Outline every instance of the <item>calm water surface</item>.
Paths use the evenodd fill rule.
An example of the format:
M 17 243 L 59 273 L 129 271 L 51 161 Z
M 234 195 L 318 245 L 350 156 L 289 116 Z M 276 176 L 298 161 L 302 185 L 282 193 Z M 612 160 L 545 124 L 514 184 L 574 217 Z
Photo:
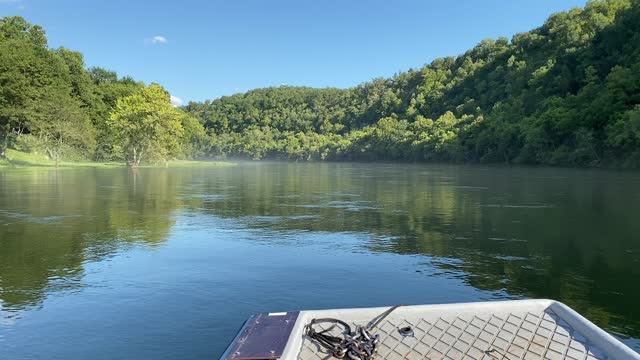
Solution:
M 640 351 L 640 183 L 640 174 L 584 170 L 361 164 L 252 164 L 221 168 L 122 169 L 12 169 L 0 171 L 0 356 L 4 359 L 191 359 L 218 358 L 249 314 L 266 311 L 456 302 L 534 297 L 561 300 Z

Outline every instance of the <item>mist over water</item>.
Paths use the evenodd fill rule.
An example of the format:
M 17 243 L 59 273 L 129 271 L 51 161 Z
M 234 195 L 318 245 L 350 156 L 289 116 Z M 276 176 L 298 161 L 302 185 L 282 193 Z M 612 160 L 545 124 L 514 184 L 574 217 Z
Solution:
M 522 298 L 552 298 L 564 302 L 606 330 L 628 337 L 625 341 L 640 352 L 640 240 L 640 173 L 568 169 L 515 168 L 425 165 L 353 164 L 300 164 L 272 163 L 213 168 L 125 169 L 9 169 L 0 171 L 0 346 L 3 356 L 13 359 L 107 359 L 116 358 L 187 359 L 218 358 L 246 318 L 255 312 L 473 301 Z

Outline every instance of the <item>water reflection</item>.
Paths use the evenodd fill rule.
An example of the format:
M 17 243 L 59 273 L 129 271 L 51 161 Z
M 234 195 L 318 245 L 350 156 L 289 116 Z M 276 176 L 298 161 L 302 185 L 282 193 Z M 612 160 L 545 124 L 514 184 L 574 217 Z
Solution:
M 0 314 L 4 324 L 22 311 L 41 306 L 48 295 L 63 293 L 82 295 L 87 264 L 100 263 L 124 253 L 139 254 L 133 249 L 153 249 L 165 246 L 168 239 L 191 237 L 194 229 L 208 228 L 223 232 L 217 236 L 233 240 L 240 231 L 249 231 L 249 235 L 236 238 L 249 246 L 266 244 L 284 249 L 296 247 L 323 248 L 346 254 L 397 254 L 416 257 L 420 260 L 404 270 L 425 278 L 454 279 L 494 297 L 543 297 L 561 300 L 609 330 L 640 337 L 640 245 L 636 234 L 640 233 L 640 174 L 556 169 L 519 169 L 437 166 L 338 164 L 251 164 L 231 168 L 141 169 L 135 174 L 125 169 L 9 170 L 0 172 Z M 226 301 L 224 284 L 207 290 L 207 296 Z M 172 271 L 189 273 L 191 258 L 172 265 Z M 292 265 L 278 264 L 294 276 L 310 276 Z M 315 288 L 333 288 L 332 280 L 319 278 L 314 284 Z M 187 293 L 200 291 L 199 283 L 185 285 Z M 221 251 L 212 239 L 209 246 L 212 253 Z M 381 263 L 378 271 L 390 270 L 390 264 Z M 309 253 L 306 262 L 314 262 L 314 253 Z M 257 295 L 243 292 L 245 298 Z M 226 258 L 231 263 L 239 258 Z
M 170 212 L 179 206 L 180 199 L 176 195 L 175 177 L 155 173 L 131 174 L 125 170 L 56 170 L 29 169 L 0 172 L 0 296 L 4 311 L 18 310 L 31 306 L 38 306 L 48 293 L 82 288 L 83 263 L 90 261 L 100 261 L 111 256 L 117 252 L 140 243 L 154 245 L 163 242 L 174 222 Z
M 640 225 L 635 219 L 640 211 L 640 201 L 626 201 L 637 197 L 638 174 L 573 170 L 430 167 L 428 172 L 417 166 L 346 165 L 282 165 L 270 167 L 250 167 L 238 170 L 242 179 L 233 198 L 225 198 L 203 206 L 204 211 L 245 221 L 248 227 L 327 232 L 327 236 L 336 231 L 373 234 L 368 241 L 356 244 L 373 252 L 389 252 L 460 260 L 433 264 L 449 271 L 458 270 L 465 274 L 465 281 L 476 288 L 494 291 L 503 291 L 511 296 L 546 297 L 564 301 L 604 327 L 638 336 L 640 332 L 640 310 L 634 304 L 640 302 L 640 244 L 636 241 Z

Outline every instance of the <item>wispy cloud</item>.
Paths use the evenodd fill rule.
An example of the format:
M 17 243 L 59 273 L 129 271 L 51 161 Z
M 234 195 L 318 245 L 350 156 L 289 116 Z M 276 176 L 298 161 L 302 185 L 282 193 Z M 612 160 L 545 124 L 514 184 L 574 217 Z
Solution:
M 151 37 L 151 43 L 154 44 L 166 44 L 168 41 L 166 37 L 158 35 Z M 3 0 L 0 0 L 1 1 Z
M 21 2 L 23 0 L 0 0 L 0 4 L 8 4 Z
M 182 99 L 172 95 L 170 97 L 171 104 L 175 107 L 177 107 L 182 106 L 183 102 L 183 100 Z

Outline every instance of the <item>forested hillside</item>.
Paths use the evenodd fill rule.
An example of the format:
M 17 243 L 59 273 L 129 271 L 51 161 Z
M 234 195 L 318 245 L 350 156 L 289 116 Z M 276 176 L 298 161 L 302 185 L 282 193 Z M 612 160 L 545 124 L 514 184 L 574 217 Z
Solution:
M 102 68 L 86 68 L 82 54 L 65 48 L 49 49 L 44 30 L 18 17 L 0 18 L 0 158 L 8 148 L 45 154 L 52 159 L 124 161 L 136 167 L 141 161 L 163 161 L 169 158 L 182 157 L 312 160 L 490 162 L 585 166 L 640 167 L 640 0 L 608 0 L 589 2 L 586 7 L 552 15 L 541 27 L 509 39 L 485 40 L 462 55 L 437 59 L 421 68 L 408 70 L 388 79 L 380 78 L 349 89 L 286 87 L 259 89 L 202 103 L 191 102 L 181 110 L 171 107 L 168 93 L 158 85 L 146 85 Z
M 128 77 L 118 77 L 116 73 L 100 68 L 86 69 L 82 54 L 65 48 L 49 49 L 43 28 L 30 24 L 20 17 L 5 17 L 0 20 L 0 158 L 5 156 L 5 151 L 8 147 L 24 151 L 45 154 L 57 163 L 58 159 L 77 160 L 126 161 L 133 166 L 139 165 L 141 160 L 154 162 L 163 161 L 170 157 L 190 157 L 201 155 L 200 146 L 206 143 L 206 134 L 201 124 L 183 111 L 171 106 L 169 94 L 159 86 L 154 84 L 147 86 Z
M 460 56 L 437 59 L 424 67 L 397 74 L 389 79 L 377 79 L 350 89 L 318 89 L 295 87 L 265 88 L 201 103 L 189 103 L 184 109 L 202 122 L 211 135 L 209 155 L 218 157 L 275 158 L 297 160 L 386 160 L 516 163 L 587 166 L 640 167 L 640 6 L 638 1 L 628 0 L 590 1 L 586 7 L 552 15 L 540 28 L 511 37 L 484 41 Z

